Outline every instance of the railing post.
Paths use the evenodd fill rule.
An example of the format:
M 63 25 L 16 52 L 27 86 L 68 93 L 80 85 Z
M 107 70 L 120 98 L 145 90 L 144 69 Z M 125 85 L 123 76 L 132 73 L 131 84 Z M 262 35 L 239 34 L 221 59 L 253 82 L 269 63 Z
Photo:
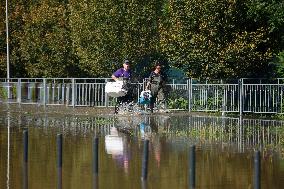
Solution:
M 190 78 L 188 78 L 187 81 L 188 96 L 188 111 L 191 112 L 192 106 L 191 108 L 192 102 L 192 79 Z
M 105 107 L 109 108 L 108 107 L 109 105 L 109 97 L 107 93 L 105 91 Z M 107 82 L 105 79 L 104 88 L 104 90 Z
M 21 80 L 19 77 L 17 84 L 17 102 L 20 103 L 21 103 Z
M 46 103 L 47 96 L 46 92 L 47 93 L 46 78 L 43 78 L 43 88 L 42 86 L 43 94 L 43 98 L 42 103 L 45 108 L 47 101 Z
M 63 83 L 61 85 L 61 101 L 64 106 L 65 103 L 65 84 L 63 80 Z
M 222 79 L 221 78 L 221 82 L 223 89 L 224 87 L 223 91 L 222 102 L 222 116 L 225 116 L 226 106 L 226 87 Z
M 8 77 L 7 82 L 7 99 L 8 103 L 10 98 L 11 100 L 12 96 L 10 83 L 10 79 Z
M 30 100 L 31 100 L 31 85 L 29 80 L 28 79 L 27 86 L 27 99 Z
M 109 106 L 109 99 L 108 101 L 109 98 L 107 93 L 105 93 L 106 100 L 105 98 L 106 105 L 107 109 Z
M 69 99 L 70 95 L 70 85 L 68 82 L 66 85 L 66 97 L 65 95 L 66 101 L 66 106 L 69 106 L 70 97 Z
M 243 79 L 239 79 L 238 83 L 239 91 L 239 115 L 242 116 L 243 108 Z
M 75 80 L 76 79 L 72 78 L 72 106 L 74 109 L 76 104 L 75 101 L 76 97 L 74 96 L 76 96 L 75 87 Z

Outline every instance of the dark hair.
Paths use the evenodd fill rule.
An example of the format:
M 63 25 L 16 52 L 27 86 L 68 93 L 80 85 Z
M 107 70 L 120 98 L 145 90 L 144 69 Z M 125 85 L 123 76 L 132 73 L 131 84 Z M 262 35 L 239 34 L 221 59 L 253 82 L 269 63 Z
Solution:
M 162 64 L 158 63 L 156 63 L 153 69 L 155 70 L 159 65 L 161 68 L 163 67 Z

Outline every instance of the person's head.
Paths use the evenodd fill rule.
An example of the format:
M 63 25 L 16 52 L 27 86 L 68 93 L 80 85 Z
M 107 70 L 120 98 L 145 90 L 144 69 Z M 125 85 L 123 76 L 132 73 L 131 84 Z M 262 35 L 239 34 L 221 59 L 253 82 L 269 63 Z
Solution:
M 123 68 L 126 70 L 129 70 L 130 68 L 130 64 L 129 60 L 124 60 L 123 64 Z
M 160 73 L 162 68 L 162 65 L 160 63 L 156 63 L 154 69 L 154 71 Z

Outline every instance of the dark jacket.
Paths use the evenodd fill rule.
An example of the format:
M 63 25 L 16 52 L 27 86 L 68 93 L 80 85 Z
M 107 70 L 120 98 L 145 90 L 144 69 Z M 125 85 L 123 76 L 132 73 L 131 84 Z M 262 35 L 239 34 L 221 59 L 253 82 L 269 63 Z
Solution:
M 149 79 L 148 77 L 148 81 L 151 85 L 151 88 L 154 87 L 162 88 L 165 87 L 166 81 L 166 77 L 165 75 L 161 73 L 160 74 L 156 74 L 153 70 L 150 74 Z

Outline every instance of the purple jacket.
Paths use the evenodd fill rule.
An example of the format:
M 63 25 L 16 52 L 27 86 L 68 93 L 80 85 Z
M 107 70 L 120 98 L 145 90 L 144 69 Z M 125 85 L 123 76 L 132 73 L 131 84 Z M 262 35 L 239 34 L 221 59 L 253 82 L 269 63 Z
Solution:
M 122 78 L 130 79 L 131 77 L 131 71 L 130 70 L 126 71 L 122 68 L 118 69 L 115 73 L 114 71 L 113 75 L 118 78 L 124 77 Z

